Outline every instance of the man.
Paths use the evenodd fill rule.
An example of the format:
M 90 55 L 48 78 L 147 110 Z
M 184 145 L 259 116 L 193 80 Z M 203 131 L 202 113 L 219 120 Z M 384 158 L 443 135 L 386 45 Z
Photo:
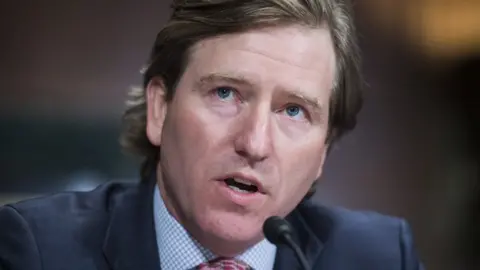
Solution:
M 124 118 L 125 128 L 121 141 L 123 146 L 146 157 L 140 185 L 108 184 L 88 193 L 68 193 L 6 206 L 0 210 L 0 266 L 9 270 L 100 269 L 299 269 L 300 265 L 291 249 L 283 245 L 275 246 L 263 237 L 262 226 L 269 216 L 286 217 L 295 231 L 295 239 L 313 269 L 421 269 L 420 263 L 415 254 L 409 229 L 404 221 L 371 213 L 360 213 L 314 205 L 309 199 L 330 147 L 346 132 L 354 127 L 356 115 L 360 108 L 360 79 L 354 31 L 347 3 L 339 0 L 180 0 L 174 2 L 172 18 L 157 36 L 148 65 L 144 73 L 144 88 L 132 91 Z

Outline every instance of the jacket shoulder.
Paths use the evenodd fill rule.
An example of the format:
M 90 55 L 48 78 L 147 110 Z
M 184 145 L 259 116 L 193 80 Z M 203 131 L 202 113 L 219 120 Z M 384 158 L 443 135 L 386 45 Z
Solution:
M 6 205 L 13 208 L 21 214 L 25 219 L 29 220 L 51 218 L 59 219 L 63 217 L 68 219 L 69 216 L 81 215 L 87 212 L 91 212 L 100 214 L 109 212 L 111 208 L 115 206 L 119 197 L 130 189 L 136 184 L 124 183 L 106 183 L 90 191 L 82 192 L 63 192 L 41 197 L 30 199 Z M 67 221 L 63 219 L 61 221 Z
M 84 254 L 87 250 L 93 258 L 96 254 L 102 254 L 101 250 L 106 231 L 108 227 L 111 210 L 121 203 L 121 197 L 128 193 L 133 188 L 135 184 L 127 184 L 109 183 L 100 186 L 93 190 L 86 192 L 64 192 L 11 204 L 0 207 L 0 252 L 0 265 L 5 264 L 15 266 L 22 265 L 26 262 L 40 261 L 42 257 L 49 256 L 50 252 L 57 254 L 66 261 L 75 259 L 78 254 Z M 19 269 L 38 269 L 31 266 Z M 19 260 L 14 260 L 16 255 Z
M 378 266 L 393 267 L 388 269 L 418 269 L 416 268 L 400 267 L 410 263 L 418 265 L 419 263 L 414 250 L 411 232 L 409 226 L 405 220 L 401 218 L 382 214 L 372 211 L 358 211 L 337 207 L 333 207 L 308 203 L 302 207 L 302 215 L 314 234 L 317 234 L 324 244 L 324 252 L 331 255 L 335 254 L 334 257 L 341 257 L 349 261 L 364 265 L 375 266 L 373 269 Z M 322 228 L 321 230 L 315 228 Z
M 329 212 L 330 216 L 337 227 L 337 229 L 347 232 L 351 231 L 357 233 L 363 232 L 372 236 L 378 234 L 383 237 L 385 232 L 396 233 L 396 237 L 398 237 L 398 232 L 400 228 L 401 224 L 404 220 L 398 217 L 382 214 L 378 212 L 367 210 L 354 210 L 338 207 L 329 207 Z
M 327 237 L 330 239 L 338 233 L 353 235 L 360 237 L 364 235 L 374 239 L 377 238 L 384 238 L 389 236 L 396 237 L 394 241 L 398 241 L 398 234 L 401 227 L 405 221 L 401 218 L 382 214 L 374 211 L 354 210 L 333 206 L 328 206 L 311 202 L 302 204 L 300 210 L 307 223 L 318 227 L 320 221 L 323 225 L 323 228 L 328 229 L 328 236 L 323 234 L 323 238 Z M 328 226 L 324 224 L 328 222 Z

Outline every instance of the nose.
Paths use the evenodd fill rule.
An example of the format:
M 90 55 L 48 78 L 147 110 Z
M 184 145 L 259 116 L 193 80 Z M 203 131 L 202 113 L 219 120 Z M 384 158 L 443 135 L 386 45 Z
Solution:
M 272 149 L 272 142 L 270 108 L 259 108 L 252 111 L 244 120 L 240 131 L 235 139 L 235 151 L 240 155 L 248 159 L 250 163 L 254 163 L 262 161 L 266 159 L 271 155 Z

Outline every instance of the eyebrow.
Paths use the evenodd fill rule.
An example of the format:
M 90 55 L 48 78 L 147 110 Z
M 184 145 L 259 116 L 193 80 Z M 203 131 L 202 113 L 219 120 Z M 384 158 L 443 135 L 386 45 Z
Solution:
M 293 99 L 297 99 L 301 100 L 311 108 L 311 109 L 316 111 L 320 113 L 321 112 L 323 111 L 323 107 L 321 103 L 318 99 L 312 98 L 305 95 L 299 91 L 284 91 L 286 92 L 288 97 Z
M 200 78 L 197 84 L 200 85 L 221 81 L 228 83 L 232 83 L 238 85 L 245 85 L 250 87 L 254 87 L 254 83 L 249 80 L 244 76 L 236 74 L 230 73 L 212 73 L 207 75 Z
M 197 84 L 201 86 L 205 84 L 221 81 L 238 85 L 243 85 L 254 89 L 254 83 L 243 75 L 231 73 L 211 73 L 200 78 Z M 302 91 L 298 90 L 289 90 L 285 88 L 281 88 L 281 92 L 287 96 L 288 98 L 300 100 L 302 101 L 314 110 L 320 112 L 322 112 L 323 107 L 318 99 L 306 96 Z

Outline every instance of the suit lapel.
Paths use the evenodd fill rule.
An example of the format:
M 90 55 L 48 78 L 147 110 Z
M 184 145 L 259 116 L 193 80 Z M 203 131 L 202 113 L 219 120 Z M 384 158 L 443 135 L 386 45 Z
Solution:
M 130 190 L 124 191 L 112 204 L 110 223 L 106 235 L 103 248 L 105 257 L 113 270 L 160 270 L 160 265 L 158 255 L 158 248 L 156 240 L 153 216 L 153 189 L 155 185 L 155 181 L 149 181 L 139 184 Z
M 326 215 L 320 212 L 320 208 L 314 205 L 309 201 L 303 202 L 293 211 L 286 217 L 287 221 L 291 224 L 295 232 L 294 239 L 304 253 L 309 264 L 312 269 L 318 260 L 323 249 L 323 244 L 328 236 L 330 222 Z M 292 249 L 285 245 L 282 245 L 277 248 L 277 252 L 274 266 L 274 270 L 287 270 L 302 269 Z

